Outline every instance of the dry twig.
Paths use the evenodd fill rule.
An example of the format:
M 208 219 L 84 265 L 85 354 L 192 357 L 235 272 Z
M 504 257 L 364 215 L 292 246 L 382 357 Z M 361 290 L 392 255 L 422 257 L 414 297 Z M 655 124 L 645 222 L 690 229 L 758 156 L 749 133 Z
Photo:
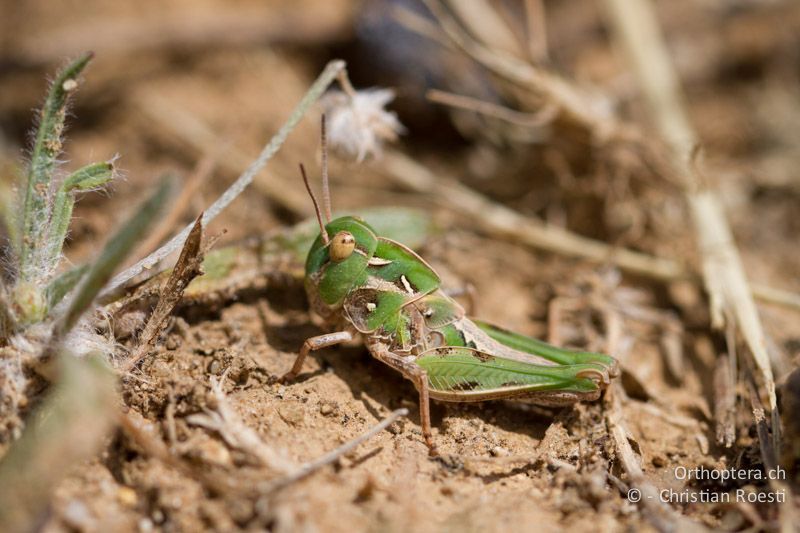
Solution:
M 615 382 L 607 392 L 605 398 L 606 407 L 605 412 L 606 423 L 614 441 L 618 459 L 627 475 L 631 490 L 628 494 L 629 498 L 638 496 L 640 504 L 646 517 L 658 531 L 681 531 L 698 532 L 707 531 L 705 527 L 675 512 L 662 501 L 657 487 L 648 481 L 643 472 L 640 463 L 629 441 L 629 432 L 624 423 L 624 416 L 621 405 L 621 397 L 625 394 L 619 382 Z
M 505 121 L 526 128 L 536 128 L 544 126 L 553 120 L 558 113 L 558 108 L 552 104 L 547 104 L 535 113 L 527 113 L 518 111 L 490 102 L 467 96 L 450 93 L 441 90 L 431 89 L 426 94 L 426 99 L 456 108 L 468 110 Z
M 728 448 L 732 446 L 735 440 L 735 420 L 736 398 L 735 380 L 736 376 L 733 370 L 733 366 L 735 358 L 732 354 L 723 354 L 718 357 L 714 373 L 714 416 L 716 423 L 716 439 L 717 443 Z
M 240 450 L 255 458 L 260 465 L 282 475 L 290 475 L 297 471 L 297 467 L 280 452 L 263 442 L 257 432 L 246 425 L 231 406 L 223 390 L 223 385 L 227 372 L 219 378 L 211 376 L 211 391 L 216 404 L 213 411 L 206 409 L 205 413 L 191 415 L 186 418 L 188 423 L 217 432 L 229 446 Z
M 391 413 L 387 417 L 364 433 L 317 459 L 313 461 L 305 463 L 294 471 L 284 477 L 268 483 L 263 492 L 271 492 L 287 486 L 304 478 L 315 472 L 326 465 L 331 464 L 344 455 L 355 449 L 359 445 L 385 429 L 401 417 L 407 416 L 408 410 L 404 408 L 395 410 Z
M 519 41 L 503 19 L 495 6 L 487 0 L 472 0 L 468 2 L 457 0 L 444 0 L 448 7 L 463 24 L 469 29 L 476 40 L 485 44 L 495 50 L 500 50 L 514 57 L 520 58 L 526 56 L 525 51 Z
M 166 324 L 167 319 L 182 297 L 186 288 L 193 279 L 202 274 L 202 264 L 206 252 L 217 240 L 213 238 L 203 246 L 202 213 L 196 220 L 187 238 L 180 255 L 169 277 L 165 282 L 159 294 L 158 302 L 142 332 L 139 343 L 129 359 L 120 367 L 123 372 L 129 371 L 154 348 L 157 341 Z

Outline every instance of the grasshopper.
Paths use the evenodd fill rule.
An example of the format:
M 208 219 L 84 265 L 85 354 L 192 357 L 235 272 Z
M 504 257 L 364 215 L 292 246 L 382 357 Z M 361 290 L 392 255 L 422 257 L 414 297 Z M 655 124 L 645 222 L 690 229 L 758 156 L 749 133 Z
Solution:
M 305 287 L 312 310 L 321 317 L 332 332 L 310 338 L 305 341 L 291 369 L 280 378 L 281 383 L 291 381 L 298 375 L 309 352 L 350 341 L 359 333 L 372 356 L 400 372 L 414 384 L 419 394 L 420 419 L 423 437 L 432 455 L 437 454 L 431 432 L 430 399 L 448 402 L 472 402 L 502 399 L 552 406 L 561 406 L 584 400 L 595 400 L 619 372 L 616 360 L 608 355 L 565 349 L 467 317 L 464 308 L 442 290 L 440 277 L 419 255 L 401 243 L 379 236 L 365 220 L 356 216 L 344 216 L 331 220 L 324 122 L 323 116 L 323 198 L 326 216 L 325 222 L 302 163 L 299 169 L 314 206 L 320 233 L 309 250 L 305 265 Z

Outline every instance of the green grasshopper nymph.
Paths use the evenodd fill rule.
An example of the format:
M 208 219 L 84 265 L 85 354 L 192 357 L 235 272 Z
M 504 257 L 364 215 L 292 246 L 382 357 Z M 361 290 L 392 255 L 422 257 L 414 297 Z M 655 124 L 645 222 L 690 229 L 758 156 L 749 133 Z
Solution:
M 321 317 L 333 332 L 309 338 L 304 343 L 290 371 L 280 378 L 283 383 L 296 377 L 310 351 L 349 341 L 360 333 L 371 355 L 400 372 L 414 384 L 419 393 L 420 420 L 424 439 L 432 455 L 436 453 L 431 431 L 429 399 L 451 402 L 471 402 L 502 399 L 552 406 L 561 406 L 584 400 L 596 400 L 618 371 L 617 360 L 604 354 L 567 350 L 469 318 L 462 307 L 441 289 L 439 276 L 423 259 L 403 244 L 378 236 L 367 222 L 357 217 L 345 216 L 331 220 L 323 118 L 323 195 L 326 223 L 302 165 L 301 173 L 315 209 L 321 231 L 307 255 L 305 286 L 312 310 Z

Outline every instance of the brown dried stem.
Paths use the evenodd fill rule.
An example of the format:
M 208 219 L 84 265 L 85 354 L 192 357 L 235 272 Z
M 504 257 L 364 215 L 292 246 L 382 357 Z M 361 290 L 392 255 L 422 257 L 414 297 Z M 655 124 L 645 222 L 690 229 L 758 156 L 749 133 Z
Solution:
M 196 220 L 194 225 L 186 240 L 176 264 L 161 290 L 158 302 L 142 332 L 139 343 L 129 359 L 119 369 L 124 372 L 128 372 L 153 349 L 160 335 L 164 329 L 168 318 L 182 297 L 186 288 L 193 279 L 202 274 L 202 263 L 206 252 L 215 242 L 216 238 L 203 245 L 202 213 Z
M 431 89 L 426 94 L 426 98 L 430 101 L 461 109 L 470 110 L 474 112 L 499 119 L 522 127 L 531 128 L 541 127 L 554 119 L 558 113 L 558 109 L 554 104 L 546 105 L 534 113 L 521 112 L 490 102 L 467 96 L 450 93 L 441 90 Z
M 547 61 L 548 57 L 547 28 L 544 4 L 543 0 L 525 0 L 525 6 L 526 24 L 528 44 L 528 52 L 532 61 L 537 62 Z

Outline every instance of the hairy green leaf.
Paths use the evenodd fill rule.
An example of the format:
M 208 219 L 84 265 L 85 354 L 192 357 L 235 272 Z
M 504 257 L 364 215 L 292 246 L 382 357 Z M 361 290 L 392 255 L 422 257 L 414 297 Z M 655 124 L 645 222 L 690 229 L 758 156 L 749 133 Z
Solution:
M 86 53 L 77 58 L 60 71 L 52 83 L 42 111 L 32 151 L 22 215 L 22 227 L 20 233 L 19 254 L 19 276 L 26 281 L 35 281 L 41 270 L 38 260 L 44 250 L 47 228 L 51 217 L 52 197 L 51 184 L 59 155 L 62 149 L 62 135 L 64 128 L 68 97 L 77 87 L 77 77 L 92 58 L 92 53 Z
M 75 202 L 74 195 L 76 191 L 85 191 L 97 188 L 109 182 L 113 177 L 113 165 L 109 162 L 102 162 L 89 164 L 76 171 L 66 178 L 57 191 L 53 204 L 51 221 L 47 240 L 46 261 L 50 264 L 56 264 L 60 256 L 65 241 Z
M 52 310 L 77 284 L 82 278 L 88 269 L 88 265 L 81 265 L 64 272 L 49 283 L 46 290 L 48 309 Z

